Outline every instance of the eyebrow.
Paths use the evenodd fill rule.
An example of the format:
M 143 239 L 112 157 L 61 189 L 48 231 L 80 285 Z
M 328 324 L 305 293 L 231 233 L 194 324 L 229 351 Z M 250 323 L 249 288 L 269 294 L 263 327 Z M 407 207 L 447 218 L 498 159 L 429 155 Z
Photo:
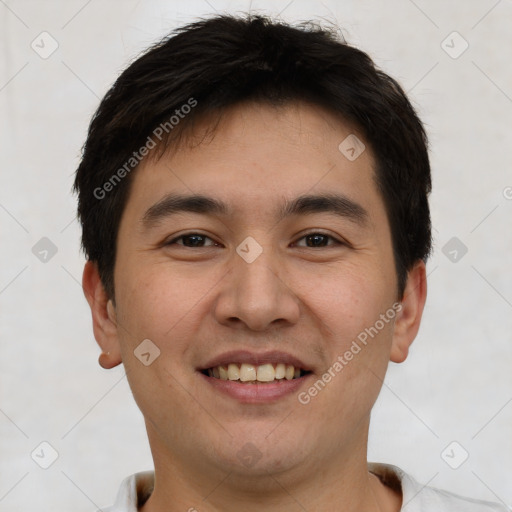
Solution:
M 292 215 L 305 215 L 319 213 L 330 213 L 347 219 L 362 226 L 368 222 L 368 212 L 359 204 L 341 194 L 325 193 L 326 194 L 304 195 L 291 200 L 286 200 L 277 210 L 276 214 L 277 222 Z M 149 208 L 142 217 L 142 223 L 145 228 L 152 228 L 161 221 L 173 215 L 186 212 L 207 215 L 217 215 L 228 216 L 233 213 L 226 203 L 218 199 L 198 194 L 193 195 L 169 194 Z

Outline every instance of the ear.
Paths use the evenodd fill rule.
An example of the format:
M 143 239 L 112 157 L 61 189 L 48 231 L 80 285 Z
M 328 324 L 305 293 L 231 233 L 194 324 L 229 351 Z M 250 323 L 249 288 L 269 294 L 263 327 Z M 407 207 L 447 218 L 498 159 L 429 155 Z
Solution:
M 102 353 L 99 358 L 99 363 L 103 368 L 108 369 L 112 368 L 118 365 L 122 362 L 120 348 L 117 331 L 117 323 L 115 309 L 112 301 L 108 296 L 101 281 L 96 263 L 88 260 L 85 265 L 82 280 L 83 291 L 91 309 L 93 324 L 93 330 L 95 338 L 102 350 Z
M 401 363 L 407 358 L 409 349 L 418 332 L 425 304 L 427 292 L 426 272 L 425 263 L 420 259 L 408 273 L 407 281 L 402 300 L 401 309 L 397 313 L 395 321 L 390 360 L 396 363 Z

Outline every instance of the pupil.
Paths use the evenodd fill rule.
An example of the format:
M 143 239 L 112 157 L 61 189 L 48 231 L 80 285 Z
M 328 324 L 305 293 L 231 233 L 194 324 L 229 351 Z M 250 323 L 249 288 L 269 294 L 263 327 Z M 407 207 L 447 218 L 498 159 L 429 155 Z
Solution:
M 196 241 L 189 245 L 196 246 L 200 245 L 201 241 L 204 237 L 201 235 L 187 235 L 186 237 L 185 235 L 184 241 L 187 240 L 195 240 Z M 198 243 L 195 242 L 200 242 Z
M 315 240 L 312 245 L 307 245 L 310 246 L 317 247 L 326 244 L 321 244 L 319 245 L 315 242 L 318 242 L 318 240 L 323 238 L 324 240 L 326 237 L 326 236 L 321 234 L 318 234 L 314 235 L 310 235 L 306 238 L 309 240 Z

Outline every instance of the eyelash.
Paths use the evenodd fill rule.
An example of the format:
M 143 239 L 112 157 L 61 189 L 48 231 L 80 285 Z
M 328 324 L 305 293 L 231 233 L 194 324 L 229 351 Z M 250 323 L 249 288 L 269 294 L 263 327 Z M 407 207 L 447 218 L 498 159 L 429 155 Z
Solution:
M 210 237 L 201 233 L 195 232 L 189 232 L 181 235 L 163 244 L 167 246 L 174 245 L 180 245 L 186 248 L 203 248 L 212 247 L 214 246 L 198 247 L 193 247 L 186 246 L 182 244 L 176 244 L 177 241 L 183 239 L 187 237 L 198 236 L 203 238 L 207 238 L 213 241 Z M 332 240 L 336 243 L 333 245 L 346 245 L 345 243 L 337 239 L 331 235 L 317 231 L 312 231 L 301 236 L 298 240 L 301 240 L 309 236 L 318 235 L 322 236 Z M 318 248 L 333 247 L 332 246 L 308 247 L 300 247 L 307 248 Z

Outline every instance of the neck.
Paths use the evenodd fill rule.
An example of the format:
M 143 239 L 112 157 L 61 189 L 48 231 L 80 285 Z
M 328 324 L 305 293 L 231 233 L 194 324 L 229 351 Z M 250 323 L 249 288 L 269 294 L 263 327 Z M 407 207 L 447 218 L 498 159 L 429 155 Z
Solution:
M 259 512 L 263 509 L 269 512 L 280 512 L 284 510 L 332 511 L 357 512 L 399 512 L 401 504 L 401 496 L 381 483 L 377 477 L 368 472 L 366 457 L 366 435 L 359 448 L 348 453 L 342 450 L 328 460 L 313 461 L 285 471 L 276 471 L 269 467 L 254 474 L 250 474 L 233 471 L 223 471 L 218 467 L 209 466 L 205 459 L 198 465 L 171 456 L 159 447 L 153 450 L 155 465 L 155 487 L 150 497 L 140 510 L 144 512 L 239 512 L 241 503 L 245 512 Z M 156 443 L 151 443 L 153 449 Z

